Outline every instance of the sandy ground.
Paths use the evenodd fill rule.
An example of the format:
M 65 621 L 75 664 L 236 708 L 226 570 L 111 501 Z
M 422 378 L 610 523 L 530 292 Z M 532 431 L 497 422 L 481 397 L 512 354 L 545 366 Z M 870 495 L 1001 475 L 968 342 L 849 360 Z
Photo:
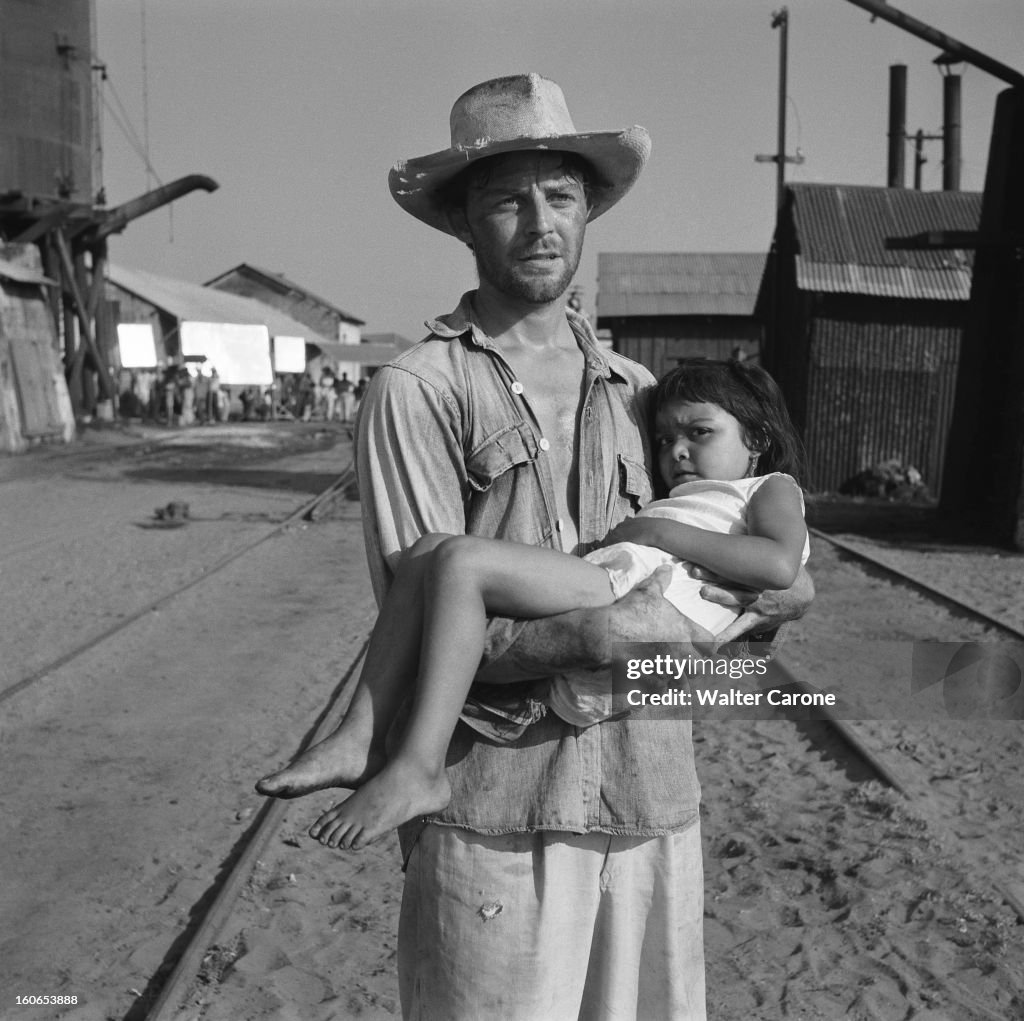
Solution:
M 336 517 L 266 541 L 216 575 L 5 703 L 0 736 L 5 783 L 0 808 L 0 1018 L 142 1019 L 180 945 L 181 932 L 198 918 L 261 806 L 251 780 L 305 739 L 373 622 L 356 506 L 342 504 Z M 1023 884 L 1018 837 L 1024 826 L 1020 721 L 893 721 L 883 708 L 906 676 L 899 662 L 911 638 L 986 641 L 987 630 L 821 545 L 810 564 L 820 592 L 812 613 L 794 628 L 784 656 L 795 672 L 859 686 L 858 695 L 876 718 L 855 725 L 900 762 L 921 796 L 907 802 L 854 769 L 826 726 L 789 720 L 698 723 L 697 763 L 703 785 L 709 1011 L 716 1021 L 849 1018 L 882 1021 L 967 1021 L 1024 1017 L 1024 927 L 992 888 L 991 877 Z M 23 476 L 0 487 L 7 542 L 1 555 L 4 684 L 43 667 L 138 604 L 200 574 L 236 544 L 254 541 L 342 468 L 349 454 L 344 436 L 292 438 L 287 458 L 261 430 L 223 439 L 221 453 L 183 449 L 176 464 L 159 459 L 71 461 L 57 481 L 0 463 L 0 479 Z M 388 839 L 359 854 L 330 853 L 304 835 L 305 827 L 335 798 L 325 793 L 292 803 L 187 996 L 180 1017 L 200 1019 L 380 1019 L 398 1016 L 394 937 L 402 881 L 396 842 Z M 910 511 L 845 506 L 811 511 L 813 524 L 836 526 L 886 554 L 908 559 L 963 595 L 1024 621 L 1021 557 L 937 540 Z M 184 495 L 198 519 L 180 530 L 148 528 L 154 507 Z M 23 1007 L 13 1003 L 16 994 L 77 994 L 75 1007 Z

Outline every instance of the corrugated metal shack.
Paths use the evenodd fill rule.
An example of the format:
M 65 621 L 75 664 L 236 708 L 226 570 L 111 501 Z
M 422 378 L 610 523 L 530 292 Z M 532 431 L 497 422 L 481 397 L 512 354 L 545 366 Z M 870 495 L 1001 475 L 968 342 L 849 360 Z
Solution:
M 864 469 L 893 458 L 918 469 L 932 494 L 939 492 L 971 282 L 971 251 L 887 250 L 886 239 L 914 237 L 932 231 L 976 231 L 982 206 L 980 193 L 938 192 L 826 184 L 789 185 L 775 234 L 779 271 L 777 289 L 773 258 L 765 274 L 756 312 L 766 325 L 764 364 L 780 383 L 808 451 L 808 488 L 830 492 Z
M 684 357 L 699 356 L 726 359 L 738 348 L 749 358 L 759 355 L 762 327 L 754 317 L 755 304 L 767 256 L 756 253 L 598 253 L 597 327 L 611 331 L 613 349 L 647 366 L 659 377 Z

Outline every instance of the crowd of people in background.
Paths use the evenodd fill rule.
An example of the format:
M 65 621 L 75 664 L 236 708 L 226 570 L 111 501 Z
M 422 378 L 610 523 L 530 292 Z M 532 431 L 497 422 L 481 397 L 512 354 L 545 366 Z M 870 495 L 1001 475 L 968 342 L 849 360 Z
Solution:
M 292 420 L 299 421 L 335 421 L 345 424 L 352 424 L 369 381 L 365 376 L 354 383 L 345 371 L 339 374 L 325 368 L 316 379 L 312 373 L 278 375 L 270 386 L 229 387 L 221 382 L 216 368 L 175 364 L 154 369 L 121 369 L 118 380 L 117 412 L 121 418 L 137 418 L 170 425 L 215 424 L 233 419 L 244 421 Z

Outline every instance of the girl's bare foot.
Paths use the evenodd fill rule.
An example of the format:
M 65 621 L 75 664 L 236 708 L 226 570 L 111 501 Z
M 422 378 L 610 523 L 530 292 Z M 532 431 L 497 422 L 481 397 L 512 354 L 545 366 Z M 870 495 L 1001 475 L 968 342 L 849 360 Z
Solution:
M 281 798 L 294 798 L 329 787 L 357 788 L 379 772 L 386 763 L 386 754 L 375 749 L 370 741 L 357 737 L 352 727 L 346 728 L 344 721 L 332 734 L 297 757 L 290 765 L 259 780 L 255 790 L 264 795 Z
M 396 758 L 352 796 L 322 814 L 309 830 L 310 835 L 326 846 L 334 848 L 359 849 L 413 818 L 438 812 L 447 805 L 451 797 L 451 789 L 444 769 L 436 776 L 427 774 L 419 765 Z

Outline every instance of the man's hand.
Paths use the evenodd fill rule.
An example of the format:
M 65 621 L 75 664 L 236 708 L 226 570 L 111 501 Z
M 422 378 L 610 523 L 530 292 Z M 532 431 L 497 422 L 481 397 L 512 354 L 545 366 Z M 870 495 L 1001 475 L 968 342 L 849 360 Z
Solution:
M 701 590 L 701 596 L 709 601 L 738 609 L 740 613 L 736 620 L 717 636 L 717 644 L 722 645 L 735 641 L 750 632 L 757 633 L 776 629 L 784 622 L 802 617 L 812 603 L 815 594 L 812 580 L 804 568 L 801 569 L 794 584 L 787 590 L 767 590 L 760 592 L 731 586 L 727 588 L 716 576 L 702 568 L 696 566 L 691 573 L 696 579 L 709 581 Z
M 672 579 L 672 565 L 663 565 L 611 606 L 608 611 L 608 647 L 606 654 L 610 662 L 614 643 L 633 642 L 684 645 L 688 646 L 683 655 L 703 655 L 713 646 L 715 639 L 711 632 L 682 614 L 664 596 L 665 589 Z

